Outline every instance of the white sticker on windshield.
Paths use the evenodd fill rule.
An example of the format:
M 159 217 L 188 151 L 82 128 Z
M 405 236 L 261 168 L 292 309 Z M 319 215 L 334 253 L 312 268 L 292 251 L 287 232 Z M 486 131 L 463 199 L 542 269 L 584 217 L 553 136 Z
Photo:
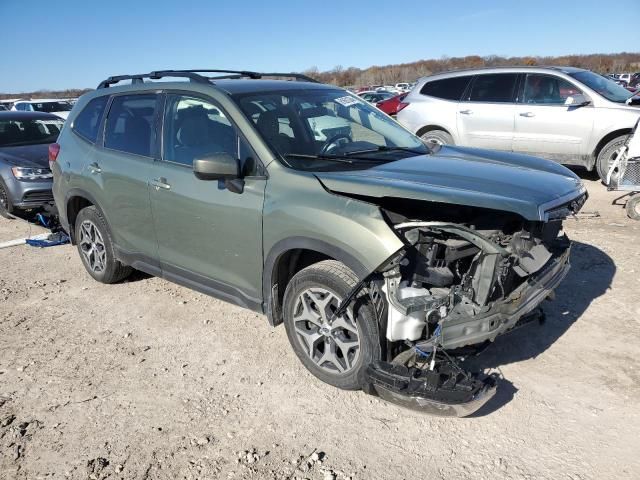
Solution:
M 343 96 L 345 97 L 336 98 L 335 101 L 336 102 L 346 107 L 359 103 L 359 100 L 351 96 Z

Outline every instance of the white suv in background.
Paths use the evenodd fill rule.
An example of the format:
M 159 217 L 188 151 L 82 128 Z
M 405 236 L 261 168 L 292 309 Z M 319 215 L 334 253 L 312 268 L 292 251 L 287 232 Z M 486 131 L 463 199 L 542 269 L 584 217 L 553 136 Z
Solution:
M 582 165 L 591 170 L 595 167 L 603 180 L 609 167 L 615 158 L 615 152 L 624 142 L 640 115 L 640 108 L 633 106 L 639 99 L 616 83 L 590 71 L 571 67 L 503 67 L 449 72 L 422 78 L 402 102 L 410 104 L 398 113 L 397 120 L 425 141 L 430 142 L 527 153 L 550 159 L 565 164 Z
M 16 101 L 13 105 L 12 110 L 22 111 L 51 113 L 56 115 L 61 118 L 66 119 L 73 106 L 69 101 L 61 99 L 34 99 L 32 100 L 26 100 Z

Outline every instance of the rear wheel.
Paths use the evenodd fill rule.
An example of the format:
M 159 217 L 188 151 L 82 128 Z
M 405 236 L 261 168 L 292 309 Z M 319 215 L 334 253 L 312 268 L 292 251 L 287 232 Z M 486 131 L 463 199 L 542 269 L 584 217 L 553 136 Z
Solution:
M 132 271 L 131 267 L 125 266 L 116 259 L 112 242 L 106 220 L 95 206 L 90 206 L 80 210 L 75 223 L 75 237 L 77 241 L 77 247 L 82 261 L 89 274 L 97 281 L 108 284 L 117 282 L 127 277 Z
M 626 207 L 626 211 L 629 218 L 636 220 L 640 220 L 640 193 L 631 197 L 627 202 Z
M 599 176 L 603 183 L 606 183 L 607 174 L 617 157 L 619 149 L 623 146 L 629 135 L 623 135 L 613 139 L 603 147 L 598 155 L 596 162 L 596 169 Z
M 443 130 L 436 129 L 424 133 L 420 137 L 424 143 L 430 144 L 443 145 L 454 145 L 454 141 L 451 135 L 447 132 Z
M 0 178 L 0 216 L 8 219 L 12 219 L 14 218 L 12 214 L 13 208 L 12 204 L 9 198 L 8 191 L 3 181 Z
M 363 291 L 354 300 L 344 315 L 334 319 L 332 315 L 357 282 L 355 274 L 342 263 L 331 260 L 314 264 L 298 272 L 292 279 L 286 289 L 284 299 L 284 318 L 287 334 L 294 351 L 305 367 L 319 379 L 338 388 L 351 390 L 360 389 L 364 383 L 366 367 L 372 362 L 380 359 L 380 351 L 377 324 L 368 294 Z

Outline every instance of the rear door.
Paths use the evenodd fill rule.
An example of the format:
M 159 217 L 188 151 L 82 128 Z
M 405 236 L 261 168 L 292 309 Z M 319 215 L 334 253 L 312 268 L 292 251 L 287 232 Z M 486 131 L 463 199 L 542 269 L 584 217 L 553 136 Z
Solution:
M 555 74 L 526 74 L 521 101 L 518 105 L 515 117 L 514 151 L 533 153 L 567 163 L 586 154 L 594 123 L 595 109 L 592 105 L 580 106 L 565 106 L 566 99 L 571 95 L 584 93 L 575 85 Z
M 164 277 L 251 308 L 258 308 L 261 299 L 262 245 L 262 211 L 266 181 L 263 169 L 256 156 L 220 106 L 208 98 L 170 92 L 166 95 L 163 128 L 163 156 L 154 164 L 151 176 L 151 196 L 152 210 L 158 241 L 159 256 Z M 241 161 L 244 178 L 244 190 L 239 194 L 226 189 L 223 181 L 207 181 L 196 178 L 193 172 L 193 159 L 219 152 L 229 153 Z
M 472 147 L 511 151 L 512 147 L 518 78 L 518 73 L 498 73 L 476 75 L 462 100 L 458 105 L 457 120 L 458 138 L 461 145 Z
M 155 93 L 117 95 L 112 98 L 105 123 L 103 147 L 93 161 L 87 165 L 87 175 L 99 184 L 101 198 L 100 203 L 107 216 L 116 244 L 121 250 L 120 255 L 131 255 L 152 265 L 157 265 L 157 246 L 151 214 L 148 183 L 154 159 L 158 154 L 156 132 L 158 117 L 159 94 Z

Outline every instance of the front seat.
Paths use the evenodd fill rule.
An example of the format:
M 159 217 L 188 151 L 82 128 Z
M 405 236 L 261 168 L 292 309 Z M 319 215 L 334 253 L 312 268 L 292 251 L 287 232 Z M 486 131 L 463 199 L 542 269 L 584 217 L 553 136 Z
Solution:
M 286 135 L 280 133 L 279 128 L 280 128 L 277 115 L 272 111 L 265 111 L 260 113 L 259 117 L 256 123 L 256 127 L 264 137 L 282 156 L 292 152 L 292 139 Z

